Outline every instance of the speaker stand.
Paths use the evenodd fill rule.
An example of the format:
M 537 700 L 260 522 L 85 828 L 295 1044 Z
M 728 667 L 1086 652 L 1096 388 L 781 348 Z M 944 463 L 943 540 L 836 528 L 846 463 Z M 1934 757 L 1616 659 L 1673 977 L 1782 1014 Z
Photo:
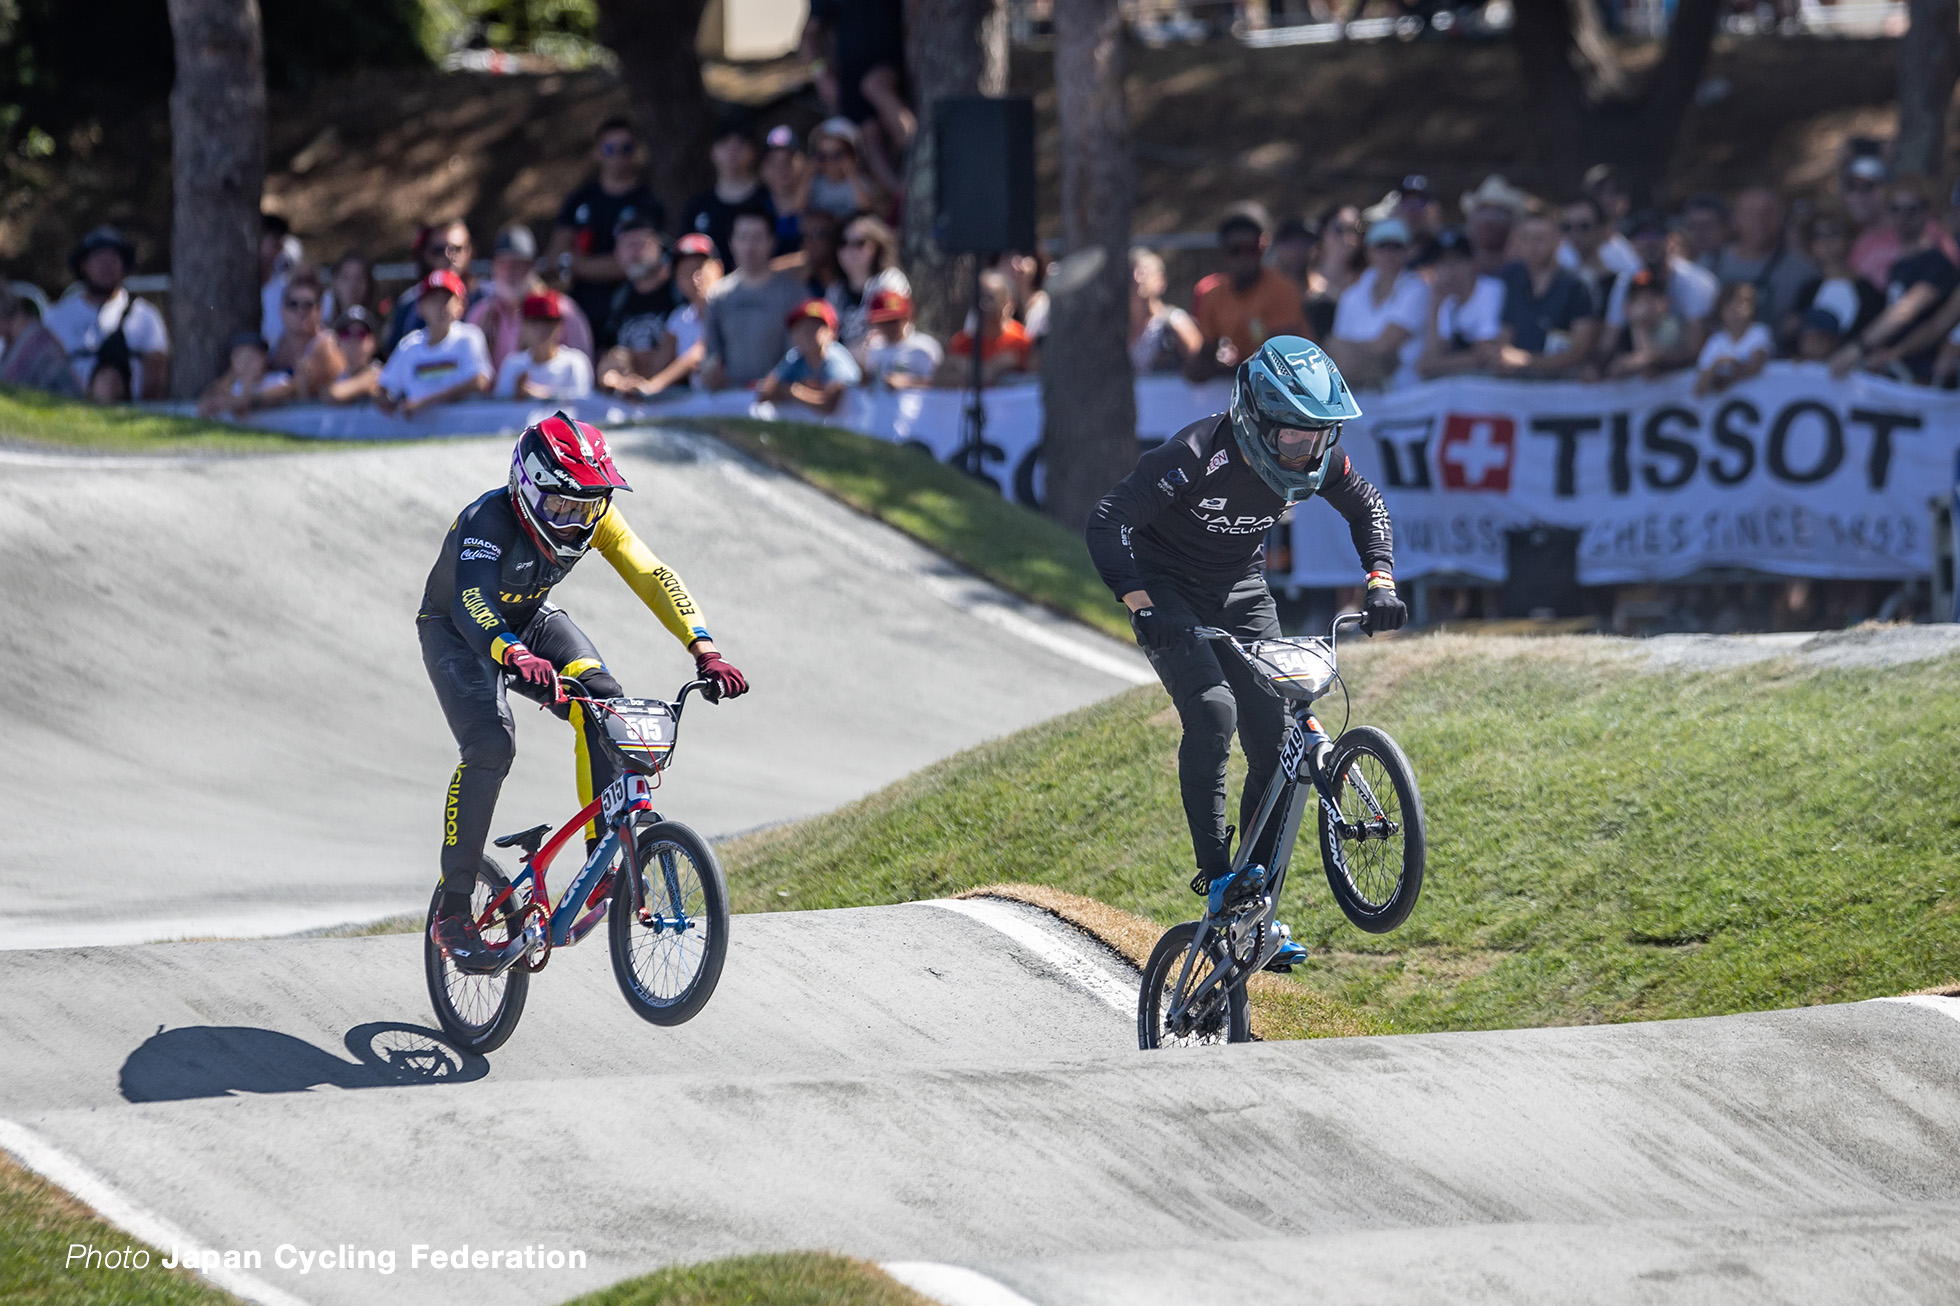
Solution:
M 986 414 L 982 395 L 984 375 L 982 315 L 980 310 L 981 280 L 986 260 L 977 251 L 973 256 L 972 307 L 974 324 L 971 341 L 972 362 L 968 390 L 961 423 L 961 441 L 955 456 L 956 464 L 969 475 L 992 483 L 984 471 Z

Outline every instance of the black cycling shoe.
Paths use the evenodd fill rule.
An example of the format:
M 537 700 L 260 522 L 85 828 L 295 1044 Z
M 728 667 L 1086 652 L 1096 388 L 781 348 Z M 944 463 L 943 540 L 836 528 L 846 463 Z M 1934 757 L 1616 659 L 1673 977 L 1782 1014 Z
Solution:
M 487 973 L 494 970 L 500 958 L 499 953 L 486 943 L 473 919 L 463 913 L 439 913 L 431 928 L 432 937 L 458 971 L 466 973 Z

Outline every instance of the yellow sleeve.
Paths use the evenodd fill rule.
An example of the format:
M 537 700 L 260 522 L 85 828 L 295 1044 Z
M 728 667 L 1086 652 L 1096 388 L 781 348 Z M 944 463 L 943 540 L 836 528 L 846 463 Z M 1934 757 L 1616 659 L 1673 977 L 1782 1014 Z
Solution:
M 616 505 L 609 505 L 596 527 L 592 543 L 663 624 L 684 645 L 710 637 L 699 607 L 678 576 L 653 554 L 625 520 Z

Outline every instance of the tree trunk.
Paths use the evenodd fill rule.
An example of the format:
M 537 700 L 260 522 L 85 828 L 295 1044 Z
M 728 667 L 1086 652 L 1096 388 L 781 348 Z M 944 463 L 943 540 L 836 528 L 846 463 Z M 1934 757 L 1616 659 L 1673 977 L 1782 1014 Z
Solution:
M 979 94 L 997 96 L 1005 93 L 1007 69 L 1007 26 L 1004 0 L 905 0 L 907 70 L 919 124 L 906 173 L 907 199 L 902 237 L 904 264 L 913 287 L 916 326 L 943 341 L 959 329 L 968 306 L 972 277 L 970 262 L 945 256 L 932 236 L 936 212 L 933 104 L 941 98 Z
M 1666 177 L 1687 114 L 1704 72 L 1723 0 L 1680 0 L 1661 58 L 1642 85 L 1633 87 L 1591 0 L 1515 0 L 1513 41 L 1539 130 L 1537 155 L 1548 189 L 1560 194 L 1576 188 L 1584 168 L 1603 161 L 1617 166 L 1638 203 L 1645 203 Z
M 173 174 L 170 317 L 173 336 L 171 394 L 192 399 L 224 369 L 227 341 L 237 332 L 258 327 L 260 314 L 258 251 L 267 148 L 267 108 L 260 9 L 256 0 L 167 0 L 175 51 L 175 81 L 170 97 Z
M 1117 0 L 1055 0 L 1054 81 L 1058 92 L 1064 258 L 1050 284 L 1051 316 L 1042 362 L 1046 480 L 1045 511 L 1072 530 L 1084 526 L 1097 500 L 1134 466 L 1137 457 L 1134 377 L 1127 347 L 1131 279 L 1128 260 L 1133 183 L 1124 89 L 1124 29 Z
M 649 184 L 666 208 L 670 225 L 677 223 L 687 202 L 714 183 L 709 154 L 715 117 L 702 82 L 696 40 L 706 0 L 597 0 L 597 38 L 616 55 L 648 159 Z
M 1894 149 L 1894 166 L 1900 174 L 1918 174 L 1938 182 L 1944 172 L 1946 122 L 1960 66 L 1960 0 L 1908 0 L 1910 27 L 1901 45 L 1899 75 L 1899 127 Z

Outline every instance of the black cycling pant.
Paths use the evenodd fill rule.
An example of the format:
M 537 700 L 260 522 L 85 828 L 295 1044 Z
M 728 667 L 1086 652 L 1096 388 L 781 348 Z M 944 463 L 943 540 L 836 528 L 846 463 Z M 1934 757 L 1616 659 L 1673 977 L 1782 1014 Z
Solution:
M 1169 650 L 1148 652 L 1149 659 L 1172 698 L 1184 729 L 1178 757 L 1180 787 L 1198 868 L 1211 879 L 1230 870 L 1230 850 L 1226 835 L 1226 766 L 1232 734 L 1237 731 L 1249 767 L 1240 805 L 1239 828 L 1245 832 L 1276 769 L 1285 725 L 1284 705 L 1259 683 L 1254 673 L 1228 651 L 1221 656 L 1213 642 L 1188 638 Z M 1229 583 L 1189 581 L 1147 571 L 1141 577 L 1155 607 L 1187 626 L 1215 626 L 1245 642 L 1281 636 L 1274 600 L 1262 575 L 1252 574 Z M 1269 863 L 1274 849 L 1255 846 L 1252 860 Z
M 507 685 L 574 723 L 580 800 L 582 805 L 617 776 L 608 754 L 588 741 L 586 716 L 578 704 L 552 705 L 550 690 L 523 681 L 471 647 L 446 618 L 417 621 L 423 659 L 440 704 L 462 754 L 448 791 L 440 862 L 444 892 L 470 893 L 481 863 L 498 795 L 516 753 L 514 723 L 506 695 Z M 523 644 L 565 675 L 578 677 L 590 698 L 616 697 L 622 692 L 591 641 L 562 609 L 544 603 L 520 635 Z

